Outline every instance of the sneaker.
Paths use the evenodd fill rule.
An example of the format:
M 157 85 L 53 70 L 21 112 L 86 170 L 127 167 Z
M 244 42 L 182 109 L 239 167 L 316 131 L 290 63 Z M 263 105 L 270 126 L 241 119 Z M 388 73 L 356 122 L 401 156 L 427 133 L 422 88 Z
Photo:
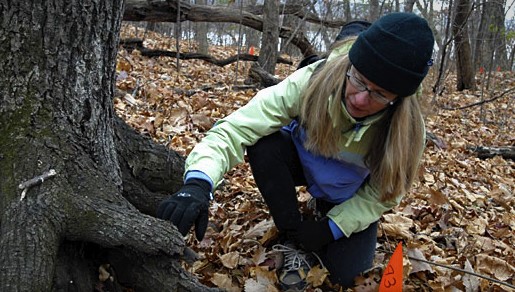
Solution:
M 311 268 L 316 261 L 323 267 L 322 261 L 320 259 L 315 253 L 308 253 L 302 250 L 298 249 L 292 244 L 285 243 L 287 244 L 277 244 L 272 247 L 273 251 L 283 254 L 282 264 L 278 270 L 279 283 L 282 291 L 294 292 L 306 290 L 307 284 L 306 277 Z

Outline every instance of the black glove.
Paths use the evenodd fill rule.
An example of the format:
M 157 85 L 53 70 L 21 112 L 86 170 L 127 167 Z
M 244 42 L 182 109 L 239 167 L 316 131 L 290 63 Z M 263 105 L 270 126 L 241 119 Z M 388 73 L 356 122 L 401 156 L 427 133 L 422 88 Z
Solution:
M 207 181 L 200 179 L 189 179 L 178 192 L 175 193 L 170 197 L 162 201 L 159 206 L 157 212 L 157 217 L 162 219 L 169 220 L 177 227 L 180 233 L 184 236 L 188 233 L 194 223 L 195 225 L 195 233 L 196 237 L 199 241 L 202 240 L 206 231 L 208 223 L 208 214 L 209 202 L 211 195 L 211 186 Z
M 319 250 L 334 240 L 334 238 L 328 222 L 329 219 L 326 217 L 319 221 L 310 220 L 302 221 L 299 226 L 297 230 L 292 233 L 292 236 L 295 240 L 300 246 L 302 248 L 307 251 L 315 251 Z

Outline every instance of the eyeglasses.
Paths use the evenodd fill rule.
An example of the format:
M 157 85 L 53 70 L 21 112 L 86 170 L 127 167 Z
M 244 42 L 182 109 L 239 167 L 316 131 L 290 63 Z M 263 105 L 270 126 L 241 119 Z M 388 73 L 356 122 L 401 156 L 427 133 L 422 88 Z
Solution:
M 346 75 L 352 86 L 356 88 L 359 92 L 362 92 L 367 91 L 372 100 L 384 105 L 390 104 L 391 106 L 393 103 L 393 101 L 389 99 L 379 92 L 377 91 L 370 90 L 366 84 L 360 79 L 355 75 L 354 67 L 352 66 L 346 74 Z

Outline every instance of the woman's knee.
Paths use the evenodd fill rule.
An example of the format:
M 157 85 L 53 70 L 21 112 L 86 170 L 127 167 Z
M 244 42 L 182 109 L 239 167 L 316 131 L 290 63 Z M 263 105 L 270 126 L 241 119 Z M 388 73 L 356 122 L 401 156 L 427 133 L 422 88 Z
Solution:
M 330 278 L 334 283 L 338 283 L 345 287 L 351 287 L 354 283 L 354 278 L 363 272 L 372 267 L 375 254 L 375 248 L 377 240 L 377 222 L 375 222 L 363 231 L 353 234 L 347 238 L 342 238 L 334 242 L 328 246 L 326 252 L 323 256 L 323 260 L 331 274 Z

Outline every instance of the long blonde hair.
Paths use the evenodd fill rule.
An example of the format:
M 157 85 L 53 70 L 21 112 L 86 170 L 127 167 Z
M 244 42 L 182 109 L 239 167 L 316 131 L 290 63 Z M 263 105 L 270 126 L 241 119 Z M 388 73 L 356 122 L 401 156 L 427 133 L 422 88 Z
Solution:
M 387 107 L 383 116 L 376 124 L 378 128 L 365 157 L 365 161 L 371 173 L 370 180 L 379 189 L 383 202 L 404 194 L 409 190 L 416 177 L 421 154 L 424 147 L 424 125 L 420 105 L 415 95 L 408 97 L 400 98 L 391 106 Z M 340 150 L 339 147 L 342 136 L 343 126 L 342 101 L 341 97 L 344 93 L 346 82 L 346 73 L 351 64 L 346 54 L 326 62 L 317 68 L 310 79 L 310 83 L 303 94 L 300 116 L 300 120 L 307 133 L 307 139 L 304 146 L 309 150 L 326 157 L 336 157 Z M 342 45 L 347 45 L 355 39 L 348 39 Z

